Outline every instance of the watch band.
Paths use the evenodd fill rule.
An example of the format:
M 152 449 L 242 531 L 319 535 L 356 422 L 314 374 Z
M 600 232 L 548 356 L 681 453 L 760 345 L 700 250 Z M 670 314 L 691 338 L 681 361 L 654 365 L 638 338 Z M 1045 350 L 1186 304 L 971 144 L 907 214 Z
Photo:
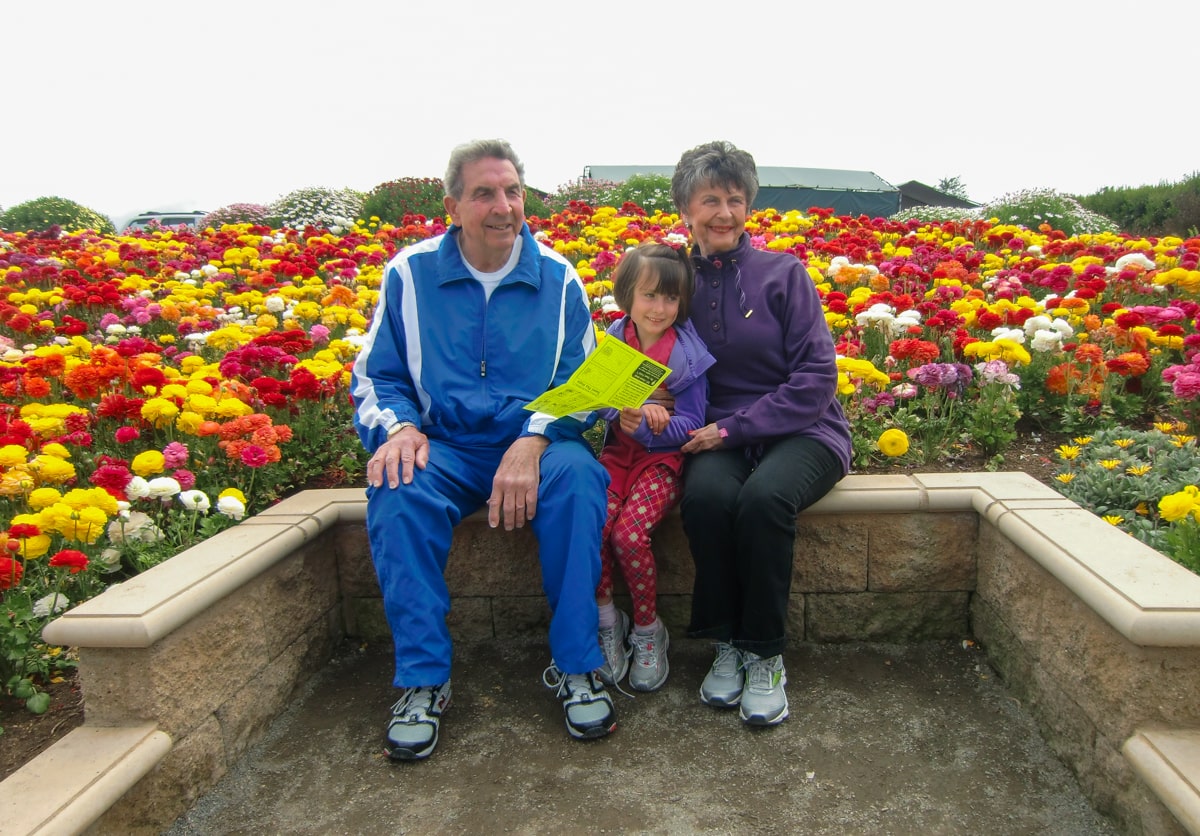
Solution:
M 409 421 L 400 421 L 388 428 L 387 433 L 387 438 L 390 438 L 407 428 L 411 427 L 415 428 L 418 426 L 414 423 Z

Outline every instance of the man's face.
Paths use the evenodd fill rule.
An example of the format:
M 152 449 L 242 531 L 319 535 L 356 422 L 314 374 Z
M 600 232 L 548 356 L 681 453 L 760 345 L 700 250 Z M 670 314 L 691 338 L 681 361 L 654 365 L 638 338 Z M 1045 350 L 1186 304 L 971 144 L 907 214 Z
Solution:
M 517 171 L 510 161 L 488 157 L 466 164 L 462 171 L 463 189 L 461 199 L 445 196 L 444 204 L 454 223 L 460 226 L 459 244 L 464 256 L 473 267 L 484 272 L 493 272 L 505 264 L 524 222 L 524 194 Z

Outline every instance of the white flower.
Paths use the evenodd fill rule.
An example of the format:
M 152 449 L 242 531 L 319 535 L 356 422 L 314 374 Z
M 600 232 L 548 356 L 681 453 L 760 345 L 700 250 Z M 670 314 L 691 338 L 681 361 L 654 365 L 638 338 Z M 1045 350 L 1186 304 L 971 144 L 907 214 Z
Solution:
M 206 278 L 211 278 L 215 276 L 219 273 L 219 268 L 211 264 L 206 264 L 199 270 Z
M 121 570 L 121 553 L 119 549 L 110 547 L 104 549 L 100 554 L 95 562 L 103 573 L 110 574 Z
M 126 542 L 136 542 L 151 543 L 161 541 L 166 536 L 148 515 L 140 511 L 126 512 L 128 516 L 114 520 L 108 524 L 106 531 L 109 541 L 114 544 L 122 544 Z
M 1030 348 L 1036 352 L 1043 353 L 1059 350 L 1062 344 L 1062 337 L 1056 330 L 1039 330 L 1033 337 L 1030 343 Z
M 105 332 L 108 335 L 120 336 L 126 334 L 126 327 L 120 323 L 112 323 L 106 327 Z
M 197 490 L 189 490 L 178 493 L 178 498 L 182 505 L 189 510 L 202 512 L 206 513 L 211 506 L 209 498 L 203 491 Z
M 60 593 L 52 593 L 39 599 L 33 604 L 32 610 L 34 617 L 45 618 L 63 611 L 69 607 L 71 603 L 70 599 L 66 596 Z
M 149 494 L 149 498 L 155 498 L 164 500 L 172 498 L 181 492 L 182 488 L 179 482 L 175 479 L 171 477 L 156 477 L 148 482 Z
M 218 499 L 217 506 L 217 511 L 221 514 L 233 520 L 241 520 L 245 515 L 245 505 L 235 497 L 231 496 L 226 496 Z
M 1065 320 L 1061 318 L 1055 318 L 1051 325 L 1052 329 L 1056 331 L 1064 339 L 1071 339 L 1074 335 L 1074 331 L 1071 325 Z
M 272 313 L 279 313 L 285 310 L 286 306 L 286 302 L 281 296 L 275 295 L 270 295 L 265 301 L 265 306 L 268 311 Z
M 149 495 L 149 485 L 146 479 L 140 476 L 133 476 L 125 488 L 125 493 L 131 500 L 135 500 L 145 498 Z
M 993 341 L 1008 340 L 1020 345 L 1024 344 L 1026 340 L 1026 333 L 1020 328 L 1008 328 L 1001 326 L 991 330 Z
M 1156 268 L 1156 263 L 1142 252 L 1128 253 L 1118 258 L 1112 267 L 1108 268 L 1108 272 L 1118 272 L 1128 266 L 1133 266 L 1140 267 L 1146 270 L 1150 270 Z
M 1026 335 L 1033 336 L 1037 331 L 1052 328 L 1052 321 L 1050 317 L 1045 315 L 1035 315 L 1026 320 L 1023 327 Z

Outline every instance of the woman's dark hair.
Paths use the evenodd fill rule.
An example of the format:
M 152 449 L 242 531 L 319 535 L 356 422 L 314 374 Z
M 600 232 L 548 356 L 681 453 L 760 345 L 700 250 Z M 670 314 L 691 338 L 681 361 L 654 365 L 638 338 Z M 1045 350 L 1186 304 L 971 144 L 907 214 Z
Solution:
M 690 301 L 694 288 L 694 271 L 686 250 L 682 248 L 678 250 L 666 244 L 643 244 L 625 252 L 615 270 L 613 281 L 613 296 L 621 310 L 628 313 L 631 309 L 639 278 L 645 269 L 658 279 L 653 291 L 679 297 L 679 307 L 676 322 L 687 320 L 690 307 Z
M 698 146 L 684 153 L 676 165 L 671 182 L 671 194 L 677 210 L 684 211 L 695 192 L 702 186 L 711 184 L 732 191 L 740 191 L 745 195 L 748 208 L 753 206 L 759 186 L 757 170 L 753 156 L 726 141 L 712 141 Z

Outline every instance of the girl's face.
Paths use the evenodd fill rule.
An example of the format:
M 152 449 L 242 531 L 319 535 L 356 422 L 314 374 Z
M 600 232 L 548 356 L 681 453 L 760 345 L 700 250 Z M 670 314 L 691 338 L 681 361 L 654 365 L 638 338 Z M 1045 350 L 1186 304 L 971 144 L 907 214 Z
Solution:
M 643 270 L 639 276 L 635 287 L 631 309 L 628 313 L 637 328 L 638 337 L 644 348 L 653 344 L 674 324 L 678 315 L 680 300 L 678 295 L 668 295 L 656 289 L 659 282 L 658 276 L 652 271 Z

